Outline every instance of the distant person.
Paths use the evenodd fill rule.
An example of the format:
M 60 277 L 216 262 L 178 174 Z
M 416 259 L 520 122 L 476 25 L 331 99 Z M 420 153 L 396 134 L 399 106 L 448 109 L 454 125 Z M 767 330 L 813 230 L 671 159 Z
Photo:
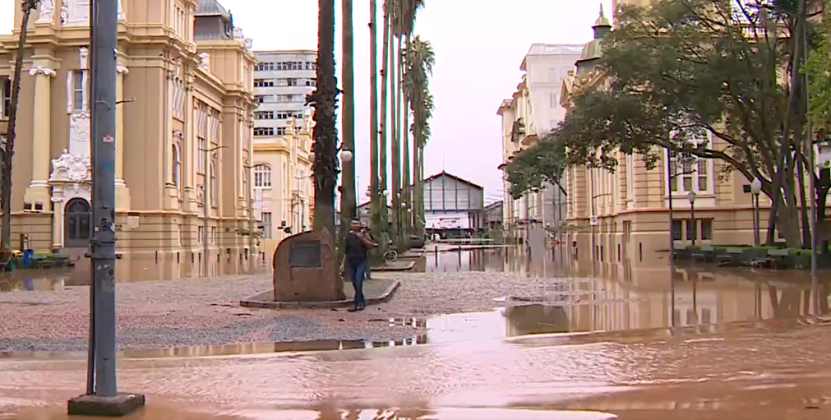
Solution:
M 366 223 L 362 221 L 361 224 L 361 228 L 362 230 L 367 236 L 370 240 L 371 241 L 375 243 L 376 241 L 370 230 L 368 228 Z M 367 263 L 365 272 L 366 274 L 365 279 L 367 280 L 371 280 L 371 265 L 368 261 Z
M 348 312 L 355 312 L 365 309 L 366 303 L 365 297 L 363 293 L 363 285 L 366 275 L 366 271 L 368 264 L 368 250 L 378 246 L 370 237 L 359 220 L 353 220 L 351 223 L 351 229 L 344 239 L 345 251 L 344 263 L 346 270 L 349 274 L 352 280 L 355 291 L 354 305 Z

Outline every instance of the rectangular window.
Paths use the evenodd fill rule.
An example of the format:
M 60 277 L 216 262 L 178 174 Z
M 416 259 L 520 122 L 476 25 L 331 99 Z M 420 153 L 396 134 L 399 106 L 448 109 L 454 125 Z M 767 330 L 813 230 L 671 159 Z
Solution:
M 198 244 L 202 244 L 204 240 L 204 236 L 205 232 L 204 230 L 204 226 L 198 226 L 197 229 L 197 242 Z
M 680 153 L 671 150 L 670 155 L 669 171 L 670 177 L 669 184 L 670 190 L 674 193 L 685 193 L 691 191 L 706 193 L 711 193 L 710 182 L 710 166 L 713 160 L 709 159 L 700 158 L 688 152 Z M 690 141 L 690 145 L 698 149 L 708 147 L 710 143 L 710 139 L 708 133 L 703 133 Z
M 285 127 L 277 127 L 276 130 L 276 135 L 281 135 L 279 136 L 286 135 L 287 131 L 287 128 Z
M 712 240 L 713 230 L 713 219 L 701 219 L 700 222 L 700 236 L 702 240 Z
M 73 71 L 73 110 L 78 111 L 83 111 L 84 109 L 85 88 L 84 83 L 84 71 L 80 70 L 75 70 L 77 71 Z
M 275 115 L 274 111 L 256 111 L 255 114 L 255 120 L 271 120 L 275 119 Z
M 215 244 L 216 242 L 216 227 L 211 227 L 210 230 L 210 242 L 211 244 Z
M 315 87 L 316 85 L 316 79 L 306 79 L 305 81 L 305 85 L 309 87 Z
M 556 84 L 559 81 L 560 77 L 560 73 L 558 68 L 549 68 L 549 73 L 548 78 L 549 78 L 548 82 Z
M 673 220 L 672 227 L 673 233 L 672 231 L 672 236 L 674 240 L 682 240 L 683 228 L 682 220 Z
M 549 94 L 550 107 L 556 109 L 559 105 L 558 97 L 557 93 L 553 92 Z
M 265 239 L 272 239 L 272 213 L 268 212 L 261 212 L 261 221 L 262 237 Z
M 288 86 L 298 86 L 298 80 L 293 78 L 288 78 L 290 79 L 286 79 L 287 85 Z
M 10 113 L 11 105 L 11 79 L 0 79 L 0 98 L 2 98 L 2 102 L 0 108 L 0 118 L 8 118 Z
M 255 102 L 259 104 L 261 104 L 265 102 L 264 98 L 266 98 L 262 95 L 256 95 L 255 98 Z
M 634 195 L 634 184 L 633 179 L 634 169 L 633 167 L 634 163 L 633 154 L 626 154 L 626 169 L 625 173 L 626 179 L 626 196 L 627 200 L 632 200 Z
M 698 235 L 697 234 L 697 230 L 695 224 L 692 220 L 686 220 L 686 239 L 689 240 L 696 240 Z
M 254 88 L 270 87 L 274 87 L 274 80 L 272 79 L 255 79 L 254 82 Z
M 270 127 L 255 127 L 254 130 L 254 136 L 256 137 L 260 137 L 271 136 L 275 135 L 275 131 L 274 128 Z
M 261 63 L 257 63 L 255 67 L 255 71 L 273 71 L 274 69 L 274 62 L 259 62 Z
M 205 172 L 205 155 L 207 152 L 207 142 L 205 138 L 199 137 L 197 140 L 199 149 L 197 155 L 197 168 L 200 174 Z

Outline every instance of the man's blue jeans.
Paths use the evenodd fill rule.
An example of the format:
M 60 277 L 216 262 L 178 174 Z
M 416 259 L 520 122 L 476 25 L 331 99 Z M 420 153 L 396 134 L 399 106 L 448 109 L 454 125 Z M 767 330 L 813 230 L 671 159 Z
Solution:
M 363 307 L 367 304 L 363 292 L 363 284 L 366 274 L 367 260 L 364 260 L 356 264 L 347 263 L 349 274 L 352 280 L 355 291 L 355 296 L 354 300 L 356 307 Z

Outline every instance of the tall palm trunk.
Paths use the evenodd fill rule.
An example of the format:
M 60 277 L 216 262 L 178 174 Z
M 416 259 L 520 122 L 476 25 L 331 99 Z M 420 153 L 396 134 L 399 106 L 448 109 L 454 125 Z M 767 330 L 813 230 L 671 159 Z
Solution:
M 377 48 L 377 4 L 376 0 L 370 0 L 370 7 L 370 117 L 370 152 L 371 156 L 370 169 L 371 173 L 370 178 L 370 203 L 371 229 L 376 235 L 380 235 L 381 227 L 382 200 L 380 199 L 379 176 L 379 149 L 378 145 L 379 137 L 378 104 L 378 93 L 377 89 L 378 81 Z
M 413 224 L 412 221 L 412 203 L 411 198 L 409 150 L 409 108 L 407 96 L 403 82 L 403 72 L 405 67 L 404 58 L 404 50 L 402 44 L 402 39 L 399 39 L 398 70 L 398 82 L 399 96 L 402 100 L 403 109 L 399 109 L 399 114 L 402 118 L 403 122 L 399 127 L 400 143 L 403 147 L 402 166 L 403 177 L 402 182 L 403 187 L 402 196 L 402 201 L 404 204 L 402 209 L 403 223 L 403 230 L 408 237 L 411 233 Z M 405 35 L 406 40 L 403 45 L 409 45 L 409 35 Z
M 31 12 L 38 7 L 40 1 L 24 0 L 22 4 L 22 16 L 19 41 L 17 49 L 10 102 L 10 108 L 5 153 L 3 157 L 2 172 L 0 191 L 0 201 L 2 201 L 2 226 L 0 230 L 0 252 L 2 252 L 2 258 L 5 262 L 9 258 L 11 246 L 11 203 L 12 181 L 12 165 L 16 135 L 17 115 L 19 104 L 20 86 L 22 74 L 24 55 L 28 37 L 28 28 Z
M 309 102 L 315 108 L 314 117 L 315 125 L 313 130 L 314 150 L 313 174 L 315 191 L 314 225 L 315 229 L 325 229 L 335 239 L 334 219 L 335 215 L 335 186 L 339 171 L 337 160 L 337 133 L 335 112 L 338 92 L 336 83 L 334 55 L 335 9 L 334 0 L 319 0 L 318 33 L 318 61 L 316 69 L 317 82 L 315 91 L 309 97 Z
M 356 217 L 356 201 L 354 159 L 355 155 L 354 134 L 354 74 L 353 45 L 352 0 L 342 0 L 342 43 L 343 61 L 342 68 L 343 100 L 343 148 L 353 151 L 353 160 L 343 163 L 341 202 L 340 238 L 344 238 L 347 233 L 351 220 Z M 339 247 L 339 258 L 343 253 L 343 247 Z
M 389 195 L 389 188 L 387 176 L 387 162 L 388 148 L 387 139 L 388 135 L 387 128 L 387 103 L 388 99 L 387 84 L 387 80 L 389 68 L 388 61 L 391 35 L 390 26 L 391 8 L 388 0 L 384 4 L 384 23 L 382 57 L 381 84 L 380 125 L 379 158 L 379 175 L 382 191 L 387 191 Z M 383 201 L 381 209 L 382 232 L 388 232 L 388 215 L 387 198 L 382 194 L 381 198 Z M 382 236 L 383 246 L 386 242 L 386 238 Z
M 397 54 L 396 46 L 398 42 L 392 42 L 389 51 L 389 67 L 390 71 L 389 78 L 390 106 L 390 121 L 392 128 L 390 137 L 392 160 L 391 158 L 392 174 L 392 201 L 393 233 L 396 242 L 400 250 L 404 243 L 402 239 L 404 237 L 401 224 L 401 187 L 400 182 L 401 178 L 400 167 L 400 138 L 399 125 L 400 121 L 398 111 L 400 107 L 400 97 L 398 94 L 397 83 L 398 71 L 396 58 Z M 395 36 L 391 36 L 391 41 L 397 40 Z
M 419 102 L 414 101 L 414 107 L 413 154 L 414 185 L 413 206 L 414 204 L 413 213 L 415 230 L 417 235 L 423 235 L 424 231 L 423 220 L 421 216 L 421 210 L 422 206 L 423 194 L 421 163 L 421 156 L 422 152 L 420 144 L 420 138 L 419 119 L 417 107 Z M 416 97 L 419 97 L 416 92 Z

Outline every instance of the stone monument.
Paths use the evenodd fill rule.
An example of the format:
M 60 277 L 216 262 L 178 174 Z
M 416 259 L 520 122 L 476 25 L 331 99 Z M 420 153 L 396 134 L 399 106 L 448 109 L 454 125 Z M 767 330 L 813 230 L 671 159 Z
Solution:
M 273 293 L 274 301 L 281 302 L 303 302 L 336 301 L 346 299 L 343 283 L 338 270 L 336 251 L 333 239 L 327 230 L 316 230 L 296 234 L 286 238 L 280 243 L 273 257 Z

